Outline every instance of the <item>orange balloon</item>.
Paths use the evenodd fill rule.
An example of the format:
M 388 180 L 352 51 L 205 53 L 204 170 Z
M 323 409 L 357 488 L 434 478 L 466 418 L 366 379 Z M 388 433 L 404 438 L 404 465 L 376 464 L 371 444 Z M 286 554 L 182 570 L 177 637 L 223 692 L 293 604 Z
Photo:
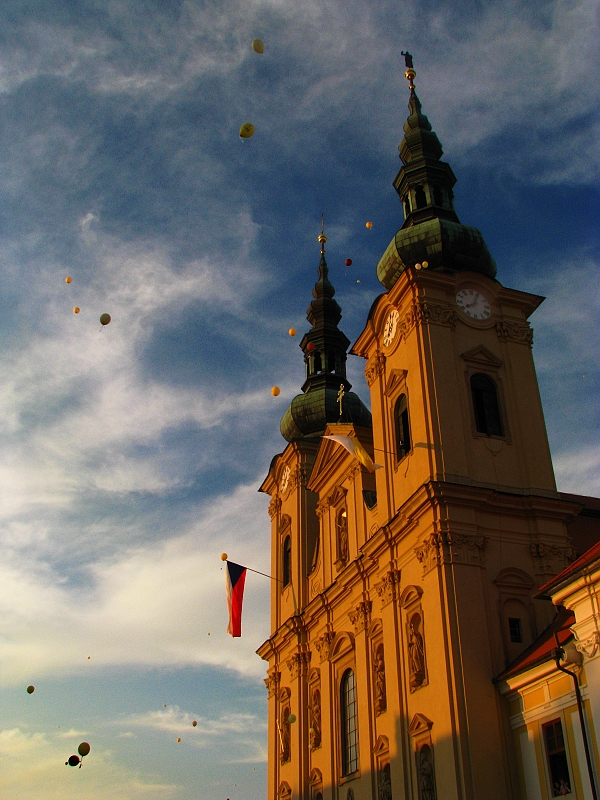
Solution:
M 178 744 L 180 741 L 181 743 L 181 739 L 179 736 L 177 739 Z
M 295 328 L 290 328 L 288 332 L 291 337 L 292 337 L 296 336 L 296 332 L 297 333 Z
M 76 314 L 79 314 L 80 312 L 80 308 L 76 306 L 76 307 L 73 308 L 73 312 Z
M 68 284 L 70 284 L 72 281 L 72 277 L 70 276 L 66 276 L 65 278 L 65 282 Z
M 271 394 L 275 397 L 279 396 L 280 392 L 280 388 L 276 386 L 273 386 L 271 390 Z
M 196 727 L 197 726 L 197 722 L 195 719 L 192 723 L 193 727 Z
M 369 221 L 366 222 L 366 226 L 369 230 L 370 229 L 373 227 L 373 223 Z

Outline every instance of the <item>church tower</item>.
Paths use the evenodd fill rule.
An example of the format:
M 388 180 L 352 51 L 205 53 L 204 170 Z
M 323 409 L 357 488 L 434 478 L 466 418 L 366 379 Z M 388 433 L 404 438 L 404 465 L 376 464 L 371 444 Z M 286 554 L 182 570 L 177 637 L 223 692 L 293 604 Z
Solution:
M 373 418 L 347 384 L 345 366 L 348 341 L 338 327 L 341 315 L 327 272 L 322 233 L 319 277 L 307 315 L 312 328 L 302 341 L 307 379 L 282 419 L 281 430 L 289 445 L 273 462 L 261 489 L 270 495 L 273 588 L 270 637 L 257 652 L 268 662 L 269 724 L 269 800 L 500 800 L 524 797 L 508 730 L 506 710 L 492 680 L 551 622 L 552 604 L 534 598 L 538 588 L 569 563 L 572 548 L 565 524 L 578 512 L 557 494 L 532 355 L 532 332 L 528 319 L 544 298 L 501 286 L 495 278 L 496 267 L 479 230 L 460 224 L 452 203 L 455 177 L 416 95 L 412 59 L 406 54 L 410 110 L 399 149 L 402 166 L 395 180 L 404 220 L 376 268 L 386 292 L 376 299 L 351 354 L 364 358 Z M 360 443 L 378 467 L 343 445 Z

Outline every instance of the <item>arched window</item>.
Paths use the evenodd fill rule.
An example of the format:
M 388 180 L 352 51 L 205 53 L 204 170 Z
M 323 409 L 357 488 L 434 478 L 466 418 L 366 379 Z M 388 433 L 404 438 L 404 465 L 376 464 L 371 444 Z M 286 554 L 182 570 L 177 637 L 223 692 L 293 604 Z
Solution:
M 284 540 L 282 554 L 282 578 L 284 587 L 288 585 L 291 581 L 291 538 L 288 534 Z
M 417 186 L 415 190 L 415 197 L 416 205 L 417 209 L 423 208 L 427 205 L 427 201 L 425 192 L 422 186 Z
M 480 373 L 473 374 L 470 381 L 477 432 L 485 434 L 503 436 L 503 431 L 496 386 L 493 380 L 487 375 Z
M 398 461 L 402 460 L 411 449 L 408 408 L 406 395 L 402 394 L 398 399 L 395 406 L 395 412 L 394 416 L 395 420 L 396 452 Z
M 344 776 L 350 775 L 358 770 L 358 725 L 356 691 L 355 676 L 353 670 L 349 669 L 343 673 L 341 684 L 341 700 L 342 772 Z

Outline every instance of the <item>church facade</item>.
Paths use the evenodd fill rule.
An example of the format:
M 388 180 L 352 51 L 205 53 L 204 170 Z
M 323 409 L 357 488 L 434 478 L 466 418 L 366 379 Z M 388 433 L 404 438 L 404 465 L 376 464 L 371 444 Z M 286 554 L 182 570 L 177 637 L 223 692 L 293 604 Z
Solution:
M 311 327 L 300 343 L 306 367 L 306 382 L 282 418 L 281 431 L 288 444 L 273 460 L 261 490 L 270 495 L 272 558 L 271 636 L 257 652 L 268 662 L 269 732 L 268 800 L 501 800 L 531 797 L 522 755 L 511 729 L 509 702 L 516 696 L 500 678 L 553 622 L 557 610 L 539 590 L 578 556 L 569 528 L 583 505 L 557 492 L 533 360 L 529 318 L 544 298 L 502 286 L 495 278 L 496 267 L 479 231 L 460 223 L 453 207 L 453 174 L 414 90 L 414 70 L 407 68 L 411 97 L 400 153 L 403 164 L 395 182 L 405 220 L 379 262 L 376 272 L 386 291 L 373 302 L 364 330 L 349 352 L 364 359 L 371 412 L 352 391 L 346 376 L 347 339 L 338 326 L 342 316 L 327 271 L 324 233 L 320 236 L 321 258 L 308 316 Z M 539 799 L 555 796 L 551 773 L 539 786 Z

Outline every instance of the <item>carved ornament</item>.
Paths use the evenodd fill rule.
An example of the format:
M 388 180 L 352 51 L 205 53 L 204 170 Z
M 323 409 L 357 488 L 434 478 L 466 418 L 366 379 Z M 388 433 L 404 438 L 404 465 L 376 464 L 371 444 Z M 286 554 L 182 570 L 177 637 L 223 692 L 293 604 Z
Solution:
M 447 532 L 441 533 L 434 533 L 425 538 L 422 545 L 415 549 L 415 553 L 419 561 L 423 566 L 423 575 L 443 563 L 453 563 L 482 566 L 484 562 L 484 553 L 489 537 L 481 536 L 472 536 Z
M 509 340 L 519 343 L 525 344 L 531 347 L 533 343 L 533 331 L 528 323 L 510 322 L 496 322 L 496 329 L 499 339 L 505 342 Z
M 371 600 L 366 600 L 359 603 L 354 610 L 350 611 L 348 615 L 353 626 L 356 634 L 365 630 L 370 625 L 372 604 Z
M 308 672 L 310 666 L 311 652 L 300 652 L 292 655 L 292 656 L 286 663 L 292 679 L 296 679 L 300 676 L 305 676 Z
M 576 650 L 588 658 L 594 657 L 600 648 L 600 632 L 595 631 L 592 636 L 584 640 L 578 641 L 575 644 Z
M 281 673 L 278 671 L 273 671 L 264 681 L 267 690 L 268 698 L 277 697 L 279 689 Z
M 281 509 L 282 503 L 281 499 L 278 495 L 274 495 L 271 500 L 268 507 L 268 511 L 271 518 L 274 518 L 278 514 Z
M 364 371 L 366 382 L 370 388 L 377 378 L 385 372 L 386 356 L 379 351 L 378 350 L 368 362 Z
M 561 547 L 553 545 L 549 545 L 539 542 L 535 542 L 530 544 L 530 552 L 536 564 L 537 571 L 546 574 L 554 575 L 561 571 L 573 561 L 575 556 L 575 551 L 571 546 Z
M 395 598 L 400 586 L 401 573 L 400 570 L 392 569 L 385 574 L 381 582 L 375 585 L 375 589 L 380 599 L 383 607 L 385 606 Z
M 436 304 L 431 304 L 424 300 L 420 300 L 414 302 L 414 308 L 415 324 L 425 324 L 436 323 L 454 328 L 456 324 L 456 313 L 454 309 L 450 307 Z
M 332 645 L 336 634 L 332 632 L 327 632 L 314 641 L 316 649 L 319 654 L 320 662 L 323 662 L 330 659 Z

